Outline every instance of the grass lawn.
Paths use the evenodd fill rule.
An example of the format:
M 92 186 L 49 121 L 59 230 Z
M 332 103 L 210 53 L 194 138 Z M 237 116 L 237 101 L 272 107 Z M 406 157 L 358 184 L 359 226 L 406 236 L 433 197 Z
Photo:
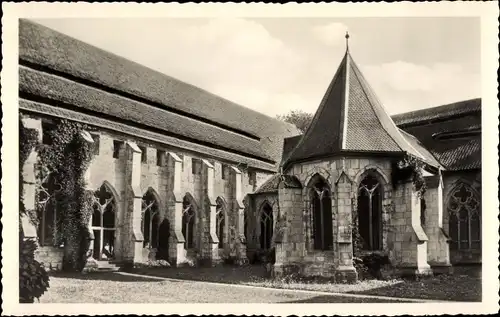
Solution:
M 456 267 L 454 275 L 440 275 L 435 277 L 427 278 L 417 281 L 406 281 L 389 286 L 362 291 L 356 293 L 360 294 L 411 298 L 430 299 L 475 302 L 480 302 L 482 299 L 482 292 L 481 277 L 477 275 L 477 270 L 472 267 Z
M 229 285 L 218 285 L 194 281 L 161 280 L 144 277 L 130 276 L 108 272 L 110 273 L 68 274 L 55 274 L 50 277 L 50 288 L 40 299 L 40 303 L 386 303 L 395 301 L 369 298 L 358 298 L 330 295 L 319 295 L 312 293 L 303 293 L 280 290 L 236 287 Z
M 322 281 L 280 280 L 274 280 L 266 277 L 265 269 L 261 266 L 254 266 L 238 267 L 225 266 L 212 268 L 177 268 L 155 269 L 135 269 L 135 273 L 171 278 L 199 281 L 205 281 L 268 287 L 272 288 L 310 290 L 328 292 L 373 295 L 403 298 L 425 299 L 459 301 L 481 301 L 481 278 L 469 273 L 469 269 L 455 268 L 456 273 L 452 275 L 442 275 L 415 281 L 399 279 L 385 281 L 377 280 L 364 280 L 354 284 L 334 284 Z

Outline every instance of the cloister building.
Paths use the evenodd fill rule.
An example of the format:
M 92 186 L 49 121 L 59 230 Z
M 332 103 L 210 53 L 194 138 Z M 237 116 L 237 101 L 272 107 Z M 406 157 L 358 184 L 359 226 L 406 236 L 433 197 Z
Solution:
M 403 272 L 426 274 L 457 263 L 481 261 L 481 99 L 475 99 L 393 116 L 389 116 L 347 50 L 309 128 L 303 135 L 293 126 L 236 104 L 198 88 L 29 21 L 19 20 L 19 107 L 23 125 L 38 130 L 41 144 L 51 145 L 48 135 L 55 120 L 63 118 L 92 126 L 93 158 L 86 174 L 86 186 L 95 193 L 94 212 L 88 225 L 91 236 L 91 257 L 99 261 L 139 263 L 165 258 L 173 267 L 188 263 L 216 265 L 229 257 L 244 265 L 258 251 L 275 248 L 274 274 L 297 272 L 304 275 L 332 276 L 340 280 L 356 280 L 353 264 L 353 227 L 358 228 L 365 251 L 387 254 L 393 265 Z M 36 238 L 40 246 L 37 256 L 48 268 L 61 269 L 64 239 L 57 231 L 58 211 L 53 200 L 60 186 L 54 173 L 38 180 L 37 152 L 33 150 L 23 168 L 26 208 L 41 210 L 40 224 L 36 228 L 26 219 L 21 220 L 25 238 Z M 418 196 L 411 181 L 396 186 L 391 179 L 393 163 L 406 155 L 414 157 L 422 163 L 427 189 L 423 197 Z

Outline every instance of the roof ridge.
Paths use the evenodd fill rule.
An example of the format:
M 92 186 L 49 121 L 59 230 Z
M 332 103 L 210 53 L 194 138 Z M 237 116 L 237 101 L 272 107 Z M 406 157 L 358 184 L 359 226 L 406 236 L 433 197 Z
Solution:
M 478 112 L 481 111 L 481 104 L 482 98 L 473 98 L 471 99 L 463 100 L 447 104 L 429 107 L 422 109 L 411 111 L 395 114 L 391 116 L 395 122 L 398 121 L 397 125 L 414 124 L 429 120 L 430 112 L 436 117 L 440 119 L 446 119 Z M 448 113 L 454 110 L 457 110 L 457 113 Z
M 252 113 L 257 116 L 264 117 L 278 123 L 285 128 L 289 129 L 292 125 L 277 119 L 271 116 L 260 112 L 216 94 L 193 84 L 177 78 L 155 69 L 102 48 L 79 39 L 73 36 L 64 33 L 29 19 L 20 19 L 20 23 L 22 21 L 28 24 L 36 25 L 36 27 L 47 29 L 64 37 L 70 38 L 100 51 L 102 53 L 111 55 L 116 58 L 141 67 L 182 85 L 186 86 L 204 93 L 230 104 L 237 109 L 238 108 L 242 108 Z M 139 94 L 120 88 L 109 87 L 125 93 L 132 94 L 140 98 L 145 98 L 152 102 L 160 102 L 164 107 L 178 111 L 182 111 L 194 116 L 198 116 L 197 114 L 189 112 L 185 110 L 170 106 L 153 98 Z M 218 123 L 221 124 L 226 125 L 231 128 L 240 130 L 241 128 L 236 127 L 231 124 L 225 123 Z M 251 131 L 241 130 L 250 134 L 255 134 Z M 98 83 L 107 86 L 109 86 L 103 83 Z

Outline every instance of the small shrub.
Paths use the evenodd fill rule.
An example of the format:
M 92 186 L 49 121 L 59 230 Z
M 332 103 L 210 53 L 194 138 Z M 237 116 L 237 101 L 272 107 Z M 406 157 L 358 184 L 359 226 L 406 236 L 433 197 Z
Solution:
M 362 258 L 356 257 L 353 258 L 353 263 L 356 270 L 358 274 L 358 278 L 359 280 L 363 280 L 369 277 L 368 268 L 364 263 Z
M 141 263 L 135 263 L 134 266 L 136 268 L 161 268 L 170 267 L 170 265 L 167 261 L 163 260 L 148 260 L 147 262 Z
M 387 255 L 381 255 L 377 253 L 370 253 L 362 257 L 362 265 L 366 268 L 366 272 L 372 277 L 377 279 L 381 279 L 382 278 L 382 274 L 381 270 L 383 266 L 391 264 Z
M 49 277 L 42 264 L 35 260 L 35 252 L 37 248 L 37 245 L 35 241 L 31 240 L 24 241 L 24 239 L 20 237 L 19 246 L 20 253 L 19 264 L 19 295 L 20 303 L 33 303 L 35 298 L 38 299 L 46 292 L 49 286 Z

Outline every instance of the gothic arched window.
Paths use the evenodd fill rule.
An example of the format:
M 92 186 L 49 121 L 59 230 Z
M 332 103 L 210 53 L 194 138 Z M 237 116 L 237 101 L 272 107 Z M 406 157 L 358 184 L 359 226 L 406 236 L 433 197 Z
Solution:
M 226 219 L 225 215 L 226 211 L 224 202 L 219 198 L 217 198 L 216 215 L 216 234 L 219 240 L 218 248 L 223 248 L 224 244 L 225 229 Z
M 380 250 L 382 247 L 382 196 L 382 188 L 376 177 L 372 175 L 367 175 L 362 181 L 359 186 L 358 193 L 358 213 L 357 217 L 359 233 L 363 241 L 363 248 L 366 250 Z
M 142 198 L 142 231 L 144 236 L 143 247 L 146 248 L 158 248 L 158 239 L 159 217 L 159 203 L 153 191 L 149 189 Z
M 182 230 L 182 234 L 184 235 L 185 241 L 185 249 L 190 249 L 194 248 L 194 236 L 195 214 L 195 207 L 193 201 L 185 195 L 183 202 Z
M 272 239 L 273 235 L 273 211 L 271 206 L 267 203 L 265 203 L 261 210 L 260 223 L 260 243 L 261 249 L 266 250 L 271 248 Z
M 116 225 L 115 223 L 117 210 L 116 205 L 116 200 L 112 192 L 105 183 L 98 190 L 94 192 L 94 197 L 93 212 L 91 220 L 91 225 L 94 235 L 93 257 L 98 260 L 105 259 L 110 259 L 114 257 L 114 248 Z
M 318 178 L 312 187 L 311 192 L 311 199 L 313 230 L 314 249 L 319 250 L 333 250 L 333 241 L 332 208 L 331 193 L 330 188 L 326 182 L 321 178 Z
M 449 216 L 449 232 L 451 239 L 451 249 L 455 250 L 460 249 L 479 249 L 481 242 L 481 233 L 480 204 L 477 195 L 470 186 L 462 183 L 456 187 L 452 192 L 449 199 L 447 208 Z
M 38 232 L 39 242 L 41 246 L 59 246 L 62 242 L 60 236 L 62 229 L 62 222 L 58 214 L 57 203 L 57 195 L 61 188 L 60 184 L 57 181 L 55 173 L 49 173 L 41 182 L 38 188 L 38 195 L 39 221 Z

